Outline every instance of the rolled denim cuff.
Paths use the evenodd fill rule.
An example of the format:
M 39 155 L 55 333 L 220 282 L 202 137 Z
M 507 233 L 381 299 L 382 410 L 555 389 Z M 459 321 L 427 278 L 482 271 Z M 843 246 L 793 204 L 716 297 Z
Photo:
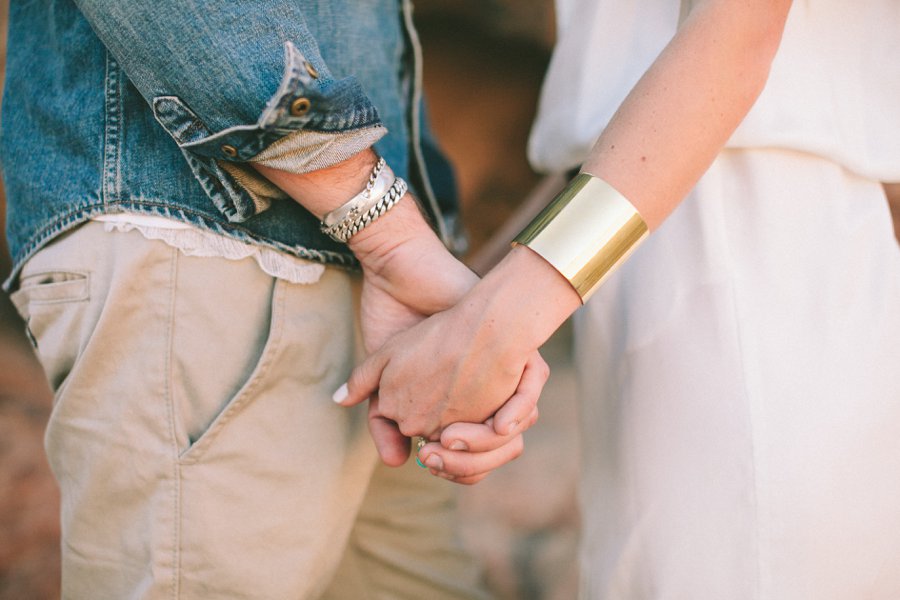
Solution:
M 267 149 L 254 157 L 250 162 L 271 168 L 298 174 L 326 168 L 343 161 L 374 145 L 388 131 L 383 127 L 378 126 L 336 133 L 329 133 L 303 130 L 292 133 L 270 145 Z M 259 173 L 256 169 L 245 163 L 219 161 L 219 166 L 229 173 L 252 197 L 259 213 L 266 209 L 273 200 L 286 199 L 287 195 Z
M 269 201 L 280 196 L 246 162 L 253 161 L 284 170 L 300 173 L 330 166 L 370 146 L 387 132 L 375 109 L 353 77 L 333 80 L 324 64 L 313 66 L 291 42 L 285 42 L 285 73 L 277 91 L 267 103 L 256 123 L 231 127 L 214 133 L 176 96 L 155 97 L 152 103 L 155 118 L 176 141 L 196 177 L 219 210 L 232 222 L 242 222 L 265 209 Z

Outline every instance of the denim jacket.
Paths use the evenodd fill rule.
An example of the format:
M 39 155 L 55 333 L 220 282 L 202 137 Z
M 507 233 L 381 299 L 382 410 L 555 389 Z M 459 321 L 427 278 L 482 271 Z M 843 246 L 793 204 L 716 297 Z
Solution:
M 455 212 L 450 184 L 440 204 L 433 195 L 423 156 L 428 155 L 444 174 L 449 169 L 422 130 L 419 53 L 408 0 L 258 0 L 234 2 L 199 0 L 35 0 L 10 3 L 8 52 L 0 150 L 8 202 L 7 233 L 15 269 L 5 285 L 9 290 L 26 259 L 56 236 L 101 213 L 130 212 L 170 217 L 203 229 L 324 263 L 353 266 L 350 251 L 319 232 L 317 219 L 297 203 L 287 199 L 262 205 L 233 177 L 227 163 L 243 164 L 280 139 L 305 132 L 346 137 L 347 132 L 387 128 L 375 147 L 397 174 L 410 182 L 443 238 L 449 242 L 445 220 Z

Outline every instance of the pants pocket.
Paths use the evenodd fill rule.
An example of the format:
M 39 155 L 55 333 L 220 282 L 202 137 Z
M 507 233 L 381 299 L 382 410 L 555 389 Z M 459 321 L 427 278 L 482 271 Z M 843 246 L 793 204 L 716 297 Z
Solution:
M 243 267 L 223 261 L 206 261 L 199 265 L 195 259 L 180 256 L 175 298 L 173 306 L 169 372 L 175 434 L 180 460 L 195 463 L 232 420 L 255 401 L 260 384 L 280 350 L 283 327 L 284 282 L 265 275 L 252 266 L 255 273 L 235 273 Z M 223 272 L 208 279 L 224 281 L 221 287 L 214 281 L 202 280 L 223 266 Z
M 59 389 L 69 373 L 78 354 L 78 349 L 82 343 L 81 319 L 79 315 L 90 299 L 90 276 L 88 272 L 50 270 L 25 274 L 20 281 L 20 288 L 9 296 L 25 322 L 26 334 L 36 352 L 54 392 Z

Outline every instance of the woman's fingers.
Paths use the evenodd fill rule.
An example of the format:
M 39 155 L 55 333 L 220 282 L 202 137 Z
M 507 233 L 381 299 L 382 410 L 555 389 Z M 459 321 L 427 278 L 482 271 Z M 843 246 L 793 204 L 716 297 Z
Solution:
M 352 406 L 360 403 L 374 395 L 379 387 L 381 376 L 388 362 L 388 355 L 386 351 L 379 351 L 369 356 L 360 364 L 354 368 L 347 382 L 338 388 L 332 396 L 334 402 L 343 406 Z

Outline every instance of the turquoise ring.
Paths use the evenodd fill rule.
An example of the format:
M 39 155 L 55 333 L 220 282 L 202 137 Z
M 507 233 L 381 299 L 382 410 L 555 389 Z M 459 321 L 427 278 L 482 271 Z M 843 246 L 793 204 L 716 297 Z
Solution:
M 416 443 L 416 462 L 419 467 L 423 468 L 423 469 L 428 467 L 420 461 L 420 457 L 419 459 L 418 453 L 424 446 L 426 444 L 426 440 L 422 437 L 418 437 Z

